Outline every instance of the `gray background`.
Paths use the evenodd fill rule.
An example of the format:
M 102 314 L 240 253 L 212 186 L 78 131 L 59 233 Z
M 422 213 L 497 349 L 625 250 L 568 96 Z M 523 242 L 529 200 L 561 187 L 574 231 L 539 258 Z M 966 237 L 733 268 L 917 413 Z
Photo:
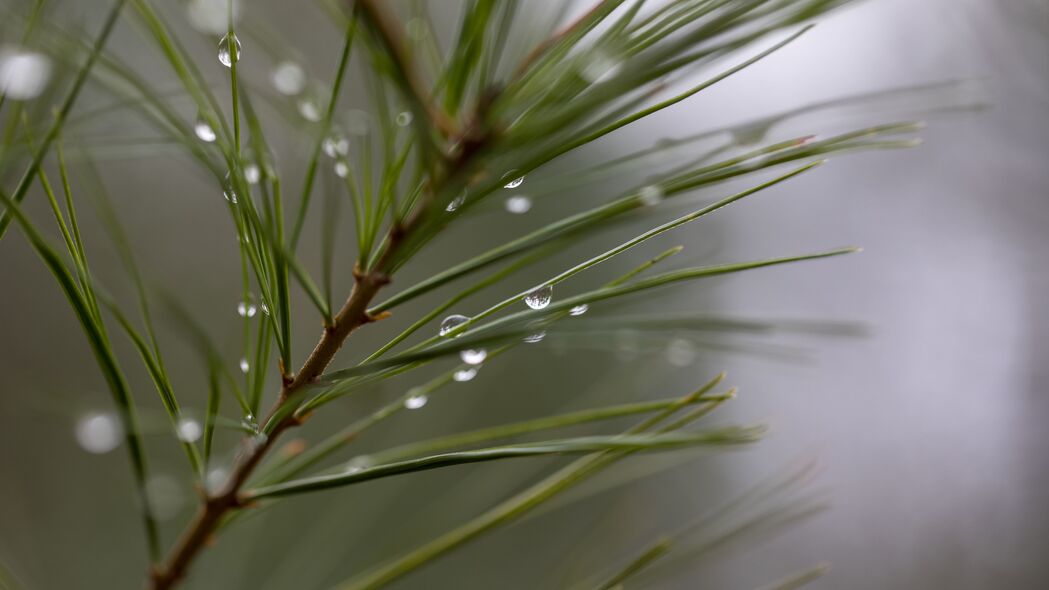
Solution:
M 680 242 L 689 261 L 727 261 L 858 244 L 862 255 L 727 278 L 631 302 L 631 310 L 699 310 L 745 316 L 858 320 L 870 327 L 866 338 L 804 339 L 810 361 L 796 362 L 745 353 L 706 353 L 694 368 L 671 368 L 656 353 L 625 360 L 608 351 L 584 351 L 568 358 L 541 346 L 487 367 L 476 380 L 362 441 L 360 453 L 400 441 L 575 407 L 676 394 L 724 368 L 742 395 L 721 417 L 772 424 L 769 440 L 750 451 L 700 458 L 686 467 L 601 497 L 582 508 L 533 519 L 470 546 L 395 585 L 399 588 L 544 588 L 624 559 L 658 534 L 800 461 L 814 458 L 825 467 L 817 482 L 833 508 L 763 544 L 742 546 L 650 583 L 659 588 L 753 588 L 816 562 L 831 562 L 835 570 L 814 588 L 1040 588 L 1049 583 L 1049 486 L 1046 328 L 1049 122 L 1049 8 L 1044 1 L 870 0 L 836 13 L 796 44 L 760 65 L 548 171 L 532 174 L 522 191 L 599 157 L 627 151 L 660 137 L 717 127 L 824 98 L 936 80 L 968 78 L 994 106 L 990 110 L 929 117 L 924 146 L 917 150 L 838 157 L 818 171 L 741 203 L 636 255 L 636 261 Z M 106 407 L 108 397 L 71 315 L 46 272 L 14 231 L 0 246 L 0 560 L 31 588 L 136 588 L 144 561 L 123 452 L 88 456 L 76 447 L 71 427 L 80 411 Z M 459 523 L 553 462 L 530 462 L 425 474 L 290 503 L 224 537 L 199 565 L 189 588 L 322 588 Z M 238 271 L 233 238 L 216 188 L 184 159 L 163 155 L 106 160 L 104 171 L 152 283 L 178 294 L 214 331 L 236 361 Z M 511 219 L 496 208 L 462 224 L 405 272 L 404 285 L 511 232 L 519 232 L 606 195 L 595 189 L 540 199 L 530 215 Z M 332 26 L 297 2 L 258 2 L 266 22 L 302 53 L 315 77 L 333 70 L 339 40 Z M 191 406 L 200 407 L 202 381 L 195 358 L 167 322 L 169 361 Z M 126 24 L 112 45 L 166 85 L 166 71 Z M 125 284 L 97 224 L 88 219 L 86 230 L 103 280 L 121 294 Z M 547 266 L 535 279 L 637 232 L 641 224 L 604 234 Z M 304 138 L 285 128 L 278 134 L 286 175 L 300 179 Z M 149 440 L 157 469 L 185 477 L 172 446 L 159 434 Z M 838 129 L 844 122 L 812 117 L 774 131 L 776 136 Z M 330 431 L 362 409 L 343 403 L 310 434 Z M 203 64 L 211 61 L 209 40 L 185 34 Z M 415 383 L 402 382 L 361 399 L 372 405 Z M 261 82 L 266 71 L 246 46 L 244 68 Z M 315 337 L 315 328 L 300 320 L 296 340 L 300 350 Z M 148 381 L 132 369 L 138 397 L 149 400 Z M 182 512 L 164 526 L 169 541 L 189 514 Z M 98 133 L 119 132 L 112 121 L 97 122 Z M 610 267 L 582 281 L 594 283 L 618 270 Z M 717 186 L 698 196 L 702 201 L 728 192 Z M 478 310 L 495 294 L 463 305 Z M 668 205 L 661 221 L 681 207 Z

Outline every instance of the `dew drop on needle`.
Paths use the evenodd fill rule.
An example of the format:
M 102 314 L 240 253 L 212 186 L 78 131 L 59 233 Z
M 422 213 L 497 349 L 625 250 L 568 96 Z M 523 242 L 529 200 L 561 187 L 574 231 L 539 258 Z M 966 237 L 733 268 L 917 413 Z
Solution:
M 111 451 L 119 445 L 123 436 L 122 426 L 117 417 L 109 413 L 96 412 L 84 415 L 77 422 L 75 429 L 75 436 L 78 443 L 85 451 L 95 454 L 103 454 Z
M 218 59 L 221 64 L 228 68 L 234 63 L 240 61 L 241 55 L 241 44 L 235 33 L 229 33 L 223 37 L 218 46 Z
M 466 322 L 470 319 L 464 315 L 454 314 L 447 317 L 441 322 L 439 330 L 439 336 L 447 336 L 453 329 Z
M 465 349 L 460 352 L 460 357 L 463 362 L 470 365 L 478 365 L 484 362 L 487 356 L 487 351 L 484 349 Z
M 531 309 L 539 310 L 547 307 L 550 303 L 552 299 L 552 295 L 553 285 L 544 285 L 534 289 L 524 297 L 524 301 Z
M 453 380 L 457 382 L 466 382 L 472 380 L 476 376 L 477 372 L 477 367 L 469 367 L 456 370 L 453 374 Z
M 421 394 L 415 394 L 406 398 L 403 405 L 406 409 L 413 410 L 421 408 L 426 405 L 428 401 L 428 396 Z
M 206 143 L 213 143 L 217 138 L 216 133 L 208 121 L 203 114 L 199 114 L 194 124 L 194 133 L 200 140 Z

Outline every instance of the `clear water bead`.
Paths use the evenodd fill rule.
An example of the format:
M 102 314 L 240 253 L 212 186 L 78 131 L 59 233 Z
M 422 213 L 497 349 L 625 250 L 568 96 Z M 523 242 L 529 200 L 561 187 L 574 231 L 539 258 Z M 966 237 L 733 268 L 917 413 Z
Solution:
M 589 308 L 587 304 L 583 304 L 572 307 L 569 311 L 569 315 L 574 316 L 580 316 L 586 313 Z
M 257 312 L 257 308 L 254 303 L 248 302 L 240 302 L 237 307 L 237 311 L 239 316 L 250 318 L 255 316 Z
M 95 454 L 103 454 L 114 450 L 120 443 L 123 436 L 123 428 L 116 416 L 109 413 L 89 413 L 79 419 L 75 427 L 75 436 L 78 443 L 85 451 Z
M 522 185 L 525 179 L 523 175 L 512 179 L 504 185 L 504 188 L 509 189 L 513 189 L 517 188 Z M 513 171 L 507 174 L 507 178 L 512 175 Z
M 275 65 L 271 73 L 271 81 L 275 89 L 280 93 L 287 96 L 295 96 L 299 94 L 304 90 L 307 81 L 305 72 L 301 66 L 296 62 L 285 60 Z
M 484 362 L 487 356 L 487 351 L 484 349 L 467 349 L 460 351 L 460 357 L 463 362 L 470 365 L 478 365 Z
M 470 319 L 464 315 L 454 314 L 447 317 L 441 322 L 439 330 L 439 336 L 447 336 L 453 329 L 466 322 Z
M 194 132 L 198 139 L 207 143 L 213 143 L 217 138 L 216 132 L 211 126 L 207 119 L 201 114 L 199 114 L 194 125 Z
M 250 368 L 249 362 L 246 358 L 242 358 L 239 363 L 239 367 L 241 371 L 245 374 L 249 372 Z
M 42 93 L 51 77 L 51 62 L 49 58 L 42 54 L 13 47 L 0 48 L 0 94 L 12 100 L 22 101 L 32 99 L 38 96 Z
M 453 212 L 462 206 L 465 202 L 466 196 L 465 190 L 463 193 L 453 199 L 446 207 L 446 212 Z
M 406 409 L 412 410 L 421 408 L 426 405 L 428 401 L 428 396 L 421 394 L 415 394 L 406 398 L 403 404 Z
M 472 380 L 477 374 L 477 367 L 469 367 L 467 368 L 463 368 L 458 370 L 453 373 L 453 380 L 457 382 L 466 382 Z
M 406 127 L 412 123 L 413 119 L 413 114 L 409 111 L 402 111 L 396 116 L 395 121 L 398 126 L 402 127 Z
M 647 206 L 654 206 L 659 204 L 664 198 L 664 193 L 660 187 L 653 185 L 648 185 L 640 188 L 638 195 L 641 202 Z
M 524 297 L 524 301 L 528 307 L 537 310 L 545 308 L 549 305 L 552 299 L 552 295 L 553 285 L 544 285 L 534 289 Z
M 525 337 L 523 340 L 524 343 L 532 344 L 541 342 L 546 336 L 546 331 L 539 331 Z
M 349 152 L 349 140 L 346 138 L 337 134 L 333 134 L 322 141 L 322 149 L 327 156 L 334 159 L 342 156 L 346 156 Z
M 344 472 L 347 474 L 357 473 L 373 465 L 373 461 L 369 456 L 363 455 L 351 459 L 346 463 Z
M 341 178 L 347 178 L 349 174 L 350 170 L 349 164 L 343 160 L 338 160 L 334 165 L 334 171 L 337 176 Z
M 508 212 L 516 214 L 522 214 L 528 212 L 532 206 L 532 202 L 531 198 L 523 195 L 516 195 L 508 198 L 505 202 L 505 207 Z
M 241 57 L 241 44 L 235 33 L 229 33 L 223 37 L 218 46 L 218 59 L 221 64 L 229 68 L 235 62 L 239 62 Z
M 238 200 L 236 192 L 233 185 L 231 176 L 228 171 L 224 179 L 223 190 L 223 195 L 226 200 L 233 204 L 237 204 Z
M 247 182 L 251 184 L 257 184 L 261 179 L 261 169 L 256 163 L 249 163 L 244 168 L 244 175 Z
M 259 426 L 254 415 L 252 413 L 248 413 L 242 418 L 241 423 L 241 427 L 246 431 L 253 433 L 257 433 L 259 430 Z
M 178 437 L 182 442 L 191 443 L 199 440 L 203 433 L 203 428 L 199 422 L 190 418 L 180 418 L 177 423 L 176 428 L 176 433 Z
M 320 107 L 316 99 L 311 96 L 303 96 L 297 103 L 297 110 L 302 117 L 308 121 L 313 122 L 319 122 L 321 119 L 321 114 Z

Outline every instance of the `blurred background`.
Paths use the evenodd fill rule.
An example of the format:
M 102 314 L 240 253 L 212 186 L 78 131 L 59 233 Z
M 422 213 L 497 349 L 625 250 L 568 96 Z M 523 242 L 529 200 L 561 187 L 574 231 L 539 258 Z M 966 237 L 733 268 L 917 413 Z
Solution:
M 1042 305 L 1049 292 L 1049 5 L 1043 0 L 865 0 L 836 11 L 789 48 L 669 110 L 533 174 L 515 192 L 535 199 L 527 215 L 510 215 L 498 202 L 472 213 L 404 270 L 402 286 L 482 248 L 643 183 L 648 162 L 630 162 L 617 177 L 565 187 L 575 170 L 665 139 L 726 127 L 833 98 L 936 82 L 965 81 L 857 107 L 814 111 L 772 128 L 770 140 L 922 115 L 924 145 L 912 150 L 850 155 L 662 238 L 630 259 L 636 264 L 677 243 L 687 263 L 724 262 L 860 245 L 859 255 L 708 280 L 622 304 L 629 313 L 699 311 L 742 318 L 850 321 L 865 326 L 862 336 L 779 336 L 729 340 L 721 348 L 608 347 L 565 351 L 552 342 L 522 349 L 485 366 L 479 375 L 362 437 L 340 460 L 412 440 L 567 410 L 683 394 L 723 369 L 741 394 L 715 421 L 771 424 L 768 440 L 746 450 L 716 455 L 688 452 L 630 460 L 627 470 L 651 470 L 651 478 L 620 485 L 610 475 L 604 491 L 500 530 L 392 585 L 396 588 L 557 588 L 626 560 L 666 531 L 699 517 L 758 485 L 813 461 L 821 466 L 811 493 L 829 500 L 829 509 L 772 535 L 758 534 L 639 580 L 643 588 L 754 588 L 825 561 L 834 569 L 812 588 L 1043 588 L 1049 586 L 1049 429 L 1049 311 Z M 0 246 L 0 563 L 27 588 L 138 588 L 146 561 L 124 452 L 89 453 L 76 442 L 78 419 L 109 408 L 109 396 L 73 317 L 51 278 L 16 230 Z M 463 522 L 562 462 L 532 459 L 435 471 L 289 500 L 228 532 L 196 565 L 186 588 L 323 589 Z M 220 189 L 176 149 L 131 140 L 148 128 L 112 115 L 79 122 L 77 137 L 125 138 L 98 150 L 101 170 L 151 285 L 179 298 L 223 346 L 233 367 L 239 357 L 239 261 Z M 242 19 L 263 35 L 277 35 L 312 79 L 326 79 L 336 66 L 342 36 L 323 11 L 307 3 L 255 0 L 241 5 Z M 139 403 L 144 407 L 166 542 L 170 544 L 191 514 L 195 494 L 145 375 L 136 369 L 131 348 L 120 343 Z M 457 312 L 470 314 L 515 290 L 735 188 L 721 184 L 592 238 L 495 293 L 470 298 Z M 187 406 L 203 412 L 206 376 L 176 320 L 160 325 L 168 364 Z M 339 404 L 301 433 L 312 441 L 419 383 L 413 376 Z M 178 87 L 140 30 L 124 21 L 109 45 L 164 90 Z M 102 225 L 85 205 L 84 230 L 99 278 L 121 298 L 131 293 Z M 174 3 L 163 9 L 217 87 L 226 73 L 214 60 L 214 36 L 194 31 L 193 11 Z M 310 136 L 268 113 L 281 171 L 297 187 Z M 246 84 L 265 93 L 274 61 L 243 37 Z M 95 30 L 108 2 L 65 2 L 60 22 Z M 317 338 L 308 302 L 297 300 L 296 351 Z M 459 3 L 430 2 L 439 29 L 450 35 L 458 21 Z M 360 69 L 353 69 L 345 109 L 367 109 Z M 318 266 L 319 205 L 304 240 L 304 260 Z M 598 285 L 630 268 L 624 261 L 581 278 L 579 285 Z M 0 25 L 3 45 L 20 37 L 13 20 Z M 44 220 L 44 196 L 33 190 L 29 210 Z M 558 2 L 528 2 L 536 22 Z M 443 295 L 404 308 L 404 317 L 424 312 Z M 25 0 L 7 0 L 0 13 L 24 12 Z M 368 347 L 352 341 L 341 358 L 359 357 Z M 341 268 L 335 292 L 349 288 L 350 268 Z M 85 106 L 110 100 L 89 87 Z M 219 439 L 229 461 L 236 436 Z M 395 328 L 379 325 L 377 343 Z

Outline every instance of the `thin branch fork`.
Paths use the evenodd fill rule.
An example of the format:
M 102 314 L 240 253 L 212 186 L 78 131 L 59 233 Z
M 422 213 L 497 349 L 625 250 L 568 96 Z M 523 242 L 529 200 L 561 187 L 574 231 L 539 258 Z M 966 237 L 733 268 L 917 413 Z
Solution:
M 354 288 L 330 325 L 326 325 L 317 344 L 296 374 L 283 376 L 283 385 L 277 400 L 262 423 L 267 423 L 294 402 L 299 391 L 315 381 L 325 370 L 350 334 L 366 324 L 382 319 L 383 315 L 373 316 L 366 310 L 382 288 L 392 280 L 385 272 L 398 250 L 415 228 L 423 224 L 430 203 L 426 203 L 405 221 L 393 224 L 388 231 L 384 249 L 374 266 L 368 270 L 354 269 Z M 192 561 L 208 543 L 212 535 L 229 512 L 245 507 L 239 491 L 282 433 L 302 424 L 306 418 L 297 416 L 292 412 L 278 422 L 266 437 L 250 437 L 243 442 L 243 450 L 228 480 L 218 492 L 211 494 L 206 492 L 200 509 L 165 563 L 155 565 L 150 576 L 152 590 L 167 590 L 175 586 L 185 575 Z M 417 76 L 404 44 L 381 3 L 373 0 L 357 0 L 353 3 L 386 46 L 397 65 L 405 91 L 414 98 L 428 116 L 430 123 L 447 137 L 456 137 L 459 132 L 454 124 L 435 108 Z M 446 163 L 450 171 L 460 170 L 477 152 L 468 149 Z
M 242 487 L 269 450 L 284 431 L 302 424 L 304 419 L 290 414 L 276 425 L 267 437 L 250 437 L 243 442 L 243 451 L 231 475 L 220 491 L 210 496 L 206 491 L 203 504 L 182 538 L 173 550 L 167 563 L 154 568 L 151 574 L 153 590 L 168 590 L 183 578 L 191 562 L 205 546 L 225 515 L 231 511 L 245 506 L 239 495 Z M 382 318 L 368 314 L 367 307 L 382 288 L 390 282 L 390 278 L 381 270 L 363 271 L 355 270 L 355 286 L 330 326 L 326 326 L 317 344 L 298 372 L 283 386 L 276 402 L 262 423 L 266 423 L 292 401 L 299 390 L 315 381 L 325 370 L 350 334 L 362 326 Z M 389 231 L 387 245 L 374 268 L 383 269 L 400 246 L 410 227 L 395 225 Z
M 244 507 L 238 495 L 243 485 L 283 432 L 302 423 L 300 418 L 290 415 L 278 423 L 266 438 L 254 437 L 245 440 L 242 454 L 228 480 L 220 491 L 213 495 L 205 494 L 203 505 L 172 553 L 167 563 L 155 568 L 151 574 L 153 590 L 167 590 L 183 578 L 191 562 L 207 543 L 227 512 Z M 314 381 L 326 368 L 349 335 L 358 328 L 374 320 L 366 311 L 368 305 L 382 287 L 390 281 L 382 272 L 354 273 L 357 278 L 352 292 L 330 326 L 326 326 L 318 343 L 297 374 L 283 387 L 277 400 L 264 423 L 281 411 L 298 390 Z M 383 255 L 384 259 L 393 254 L 400 243 L 392 237 Z

